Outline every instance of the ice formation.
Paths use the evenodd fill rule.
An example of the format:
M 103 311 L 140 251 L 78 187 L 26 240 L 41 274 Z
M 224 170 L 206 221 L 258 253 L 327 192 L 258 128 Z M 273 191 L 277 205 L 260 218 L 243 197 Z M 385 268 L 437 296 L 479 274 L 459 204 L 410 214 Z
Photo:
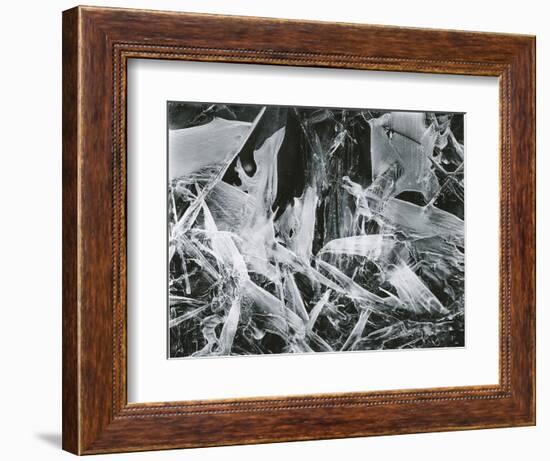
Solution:
M 169 102 L 168 188 L 169 254 L 169 357 L 327 352 L 385 349 L 463 346 L 464 342 L 464 183 L 463 114 L 189 103 Z

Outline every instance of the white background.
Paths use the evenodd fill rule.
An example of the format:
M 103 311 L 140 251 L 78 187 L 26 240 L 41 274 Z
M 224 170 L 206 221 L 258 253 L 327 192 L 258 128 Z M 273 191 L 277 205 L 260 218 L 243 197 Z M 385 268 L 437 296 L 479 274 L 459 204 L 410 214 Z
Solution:
M 0 347 L 2 364 L 0 425 L 1 437 L 0 451 L 2 459 L 69 459 L 71 455 L 60 452 L 61 397 L 61 11 L 74 5 L 68 1 L 10 2 L 3 5 L 0 21 L 0 41 L 2 49 L 2 72 L 0 76 L 0 204 L 2 213 L 0 247 L 0 304 L 1 308 Z M 550 97 L 545 83 L 550 77 L 550 33 L 545 2 L 535 0 L 486 2 L 464 0 L 457 2 L 395 0 L 390 3 L 343 0 L 331 2 L 233 0 L 229 1 L 120 1 L 110 0 L 110 6 L 120 6 L 385 24 L 537 34 L 538 84 L 538 255 L 538 427 L 309 442 L 119 455 L 111 459 L 162 460 L 166 459 L 211 460 L 349 459 L 358 457 L 362 459 L 461 460 L 485 457 L 502 460 L 530 459 L 543 460 L 548 458 L 550 433 L 550 376 L 548 362 L 550 343 L 547 333 L 548 284 L 547 279 L 549 251 L 542 237 L 550 232 L 550 219 L 541 212 L 549 204 L 550 180 L 544 185 L 541 178 L 549 174 L 547 161 L 542 154 L 550 148 L 549 135 L 542 129 L 550 125 Z
M 497 384 L 498 378 L 499 162 L 498 149 L 499 91 L 497 77 L 477 77 L 248 65 L 170 61 L 134 60 L 128 66 L 128 396 L 131 402 L 163 401 L 319 393 Z M 401 350 L 327 354 L 303 354 L 176 360 L 166 360 L 166 177 L 166 100 L 189 100 L 292 105 L 409 109 L 465 112 L 466 121 L 466 348 Z

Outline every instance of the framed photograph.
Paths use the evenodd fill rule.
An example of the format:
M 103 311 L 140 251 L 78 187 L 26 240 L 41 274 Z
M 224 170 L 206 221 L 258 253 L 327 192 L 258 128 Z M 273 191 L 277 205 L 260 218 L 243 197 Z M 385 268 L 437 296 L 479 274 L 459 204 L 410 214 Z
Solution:
M 527 36 L 89 7 L 79 7 L 63 12 L 63 449 L 84 454 L 535 425 L 535 37 Z

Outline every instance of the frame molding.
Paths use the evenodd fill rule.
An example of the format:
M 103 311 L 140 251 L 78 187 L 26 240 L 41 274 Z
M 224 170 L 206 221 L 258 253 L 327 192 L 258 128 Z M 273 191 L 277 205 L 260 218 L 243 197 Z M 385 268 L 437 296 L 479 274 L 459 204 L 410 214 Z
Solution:
M 535 38 L 528 36 L 297 21 L 89 7 L 76 7 L 63 13 L 63 449 L 78 454 L 84 454 L 314 439 L 530 425 L 535 424 Z M 500 380 L 499 385 L 304 396 L 129 404 L 126 395 L 126 64 L 132 58 L 210 61 L 493 76 L 500 79 L 501 236 L 500 281 Z

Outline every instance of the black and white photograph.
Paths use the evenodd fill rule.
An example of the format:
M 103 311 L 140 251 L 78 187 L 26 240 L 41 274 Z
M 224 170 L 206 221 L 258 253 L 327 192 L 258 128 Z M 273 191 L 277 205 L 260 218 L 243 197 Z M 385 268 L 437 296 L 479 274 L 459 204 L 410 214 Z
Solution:
M 168 135 L 168 244 L 169 358 L 356 351 L 464 346 L 464 114 L 371 109 L 275 106 L 169 101 L 167 105 Z

